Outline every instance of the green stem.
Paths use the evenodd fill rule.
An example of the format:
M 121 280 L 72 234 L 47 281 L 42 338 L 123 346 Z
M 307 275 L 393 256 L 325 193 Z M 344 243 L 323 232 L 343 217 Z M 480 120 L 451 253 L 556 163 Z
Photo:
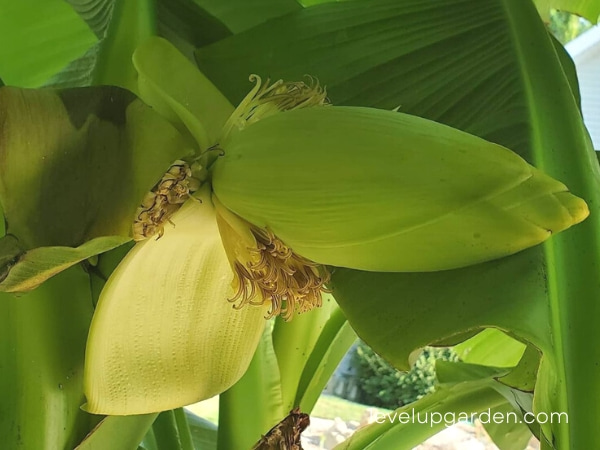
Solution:
M 178 430 L 181 443 L 182 450 L 195 450 L 192 437 L 191 432 L 184 409 L 183 408 L 179 408 L 174 410 L 174 415 Z
M 220 395 L 219 400 L 219 422 L 217 450 L 249 449 L 273 426 L 287 414 L 282 405 L 281 381 L 271 338 L 271 328 L 267 326 L 249 367 L 242 378 L 231 388 Z
M 352 345 L 356 341 L 357 337 L 340 308 L 336 306 L 314 346 L 313 350 L 305 364 L 296 394 L 295 405 L 299 405 L 303 412 L 310 414 L 319 397 L 339 363 Z
M 332 312 L 338 307 L 331 297 L 326 297 L 323 306 L 303 314 L 295 316 L 293 320 L 286 322 L 279 317 L 276 319 L 273 331 L 273 347 L 275 352 L 280 374 L 283 403 L 283 408 L 286 413 L 298 405 L 295 401 L 300 380 L 306 364 Z
M 174 412 L 171 410 L 169 411 L 165 411 L 159 414 L 153 425 L 154 436 L 159 450 L 184 450 L 181 440 Z
M 152 427 L 150 427 L 144 438 L 142 442 L 142 447 L 146 449 L 147 450 L 159 450 L 157 444 L 156 439 L 154 435 L 154 431 Z
M 83 362 L 86 338 L 93 308 L 89 288 L 89 279 L 81 267 L 74 267 L 51 279 L 35 290 L 19 297 L 9 294 L 0 294 L 0 432 L 2 448 L 48 450 L 74 448 L 96 424 L 99 418 L 86 413 L 79 408 L 85 401 L 83 395 Z

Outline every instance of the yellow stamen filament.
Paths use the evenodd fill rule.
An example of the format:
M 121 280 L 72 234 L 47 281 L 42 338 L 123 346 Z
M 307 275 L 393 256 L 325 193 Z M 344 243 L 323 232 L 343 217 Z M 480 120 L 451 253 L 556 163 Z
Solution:
M 257 84 L 241 102 L 225 125 L 223 131 L 223 136 L 228 135 L 233 128 L 241 129 L 250 124 L 276 113 L 297 109 L 316 106 L 329 105 L 326 89 L 320 85 L 317 79 L 307 75 L 308 82 L 286 82 L 279 80 L 272 83 L 268 78 L 264 84 L 258 75 L 253 74 L 249 76 L 250 81 Z
M 325 268 L 296 254 L 270 231 L 252 227 L 252 231 L 257 243 L 257 247 L 248 249 L 253 256 L 253 261 L 244 263 L 235 260 L 234 267 L 234 284 L 237 288 L 237 292 L 229 301 L 238 302 L 234 307 L 238 309 L 246 305 L 261 305 L 271 300 L 271 307 L 267 319 L 280 314 L 285 321 L 292 318 L 295 311 L 305 312 L 322 305 L 322 292 L 328 292 L 324 285 L 329 281 L 329 274 Z
M 183 161 L 176 161 L 155 186 L 152 191 L 148 192 L 137 211 L 133 226 L 133 240 L 140 241 L 158 234 L 157 239 L 163 236 L 165 222 L 171 222 L 170 218 L 181 206 L 199 187 L 198 180 L 194 179 L 189 165 Z

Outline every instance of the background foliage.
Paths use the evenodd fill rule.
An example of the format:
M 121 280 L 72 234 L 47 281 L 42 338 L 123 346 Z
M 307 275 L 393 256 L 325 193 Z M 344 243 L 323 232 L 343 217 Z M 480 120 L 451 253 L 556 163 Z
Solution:
M 436 360 L 451 361 L 458 361 L 458 355 L 450 348 L 442 348 L 426 347 L 416 360 L 411 369 L 407 372 L 400 371 L 395 368 L 363 342 L 359 341 L 353 355 L 353 361 L 357 370 L 357 380 L 360 391 L 360 399 L 361 403 L 390 409 L 394 409 L 413 402 L 423 397 L 434 390 L 436 377 L 435 366 Z
M 578 36 L 591 28 L 592 24 L 585 19 L 565 11 L 553 10 L 550 16 L 550 20 L 548 26 L 549 30 L 563 45 L 574 39 Z

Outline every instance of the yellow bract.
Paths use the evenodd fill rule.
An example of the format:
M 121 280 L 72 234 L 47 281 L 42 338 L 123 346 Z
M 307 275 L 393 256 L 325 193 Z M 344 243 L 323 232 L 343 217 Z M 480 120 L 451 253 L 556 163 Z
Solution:
M 266 307 L 235 310 L 227 300 L 232 296 L 231 282 L 232 274 L 219 234 L 210 196 L 205 195 L 202 203 L 190 199 L 172 218 L 175 228 L 167 224 L 164 235 L 159 239 L 152 238 L 137 244 L 125 257 L 111 276 L 102 292 L 92 323 L 86 351 L 85 384 L 88 411 L 99 414 L 124 415 L 163 411 L 199 401 L 223 392 L 240 378 L 248 366 L 265 325 Z

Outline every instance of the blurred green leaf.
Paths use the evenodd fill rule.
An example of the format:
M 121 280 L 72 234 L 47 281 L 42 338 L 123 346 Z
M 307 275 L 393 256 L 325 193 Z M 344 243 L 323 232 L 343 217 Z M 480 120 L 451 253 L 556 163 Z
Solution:
M 147 37 L 154 33 L 154 25 L 155 13 L 151 2 L 144 1 L 100 0 L 67 0 L 95 34 L 99 41 L 88 49 L 83 55 L 69 62 L 62 70 L 47 81 L 44 85 L 59 88 L 88 86 L 94 84 L 111 84 L 135 90 L 135 72 L 131 64 L 131 56 L 135 47 Z
M 500 450 L 521 450 L 526 449 L 529 442 L 532 436 L 531 432 L 526 424 L 522 423 L 516 414 L 514 409 L 510 404 L 506 403 L 495 407 L 490 410 L 490 416 L 497 414 L 501 417 L 506 418 L 501 421 L 495 421 L 491 420 L 483 425 L 486 431 Z
M 85 53 L 96 41 L 96 37 L 85 23 L 67 3 L 61 0 L 21 0 L 17 2 L 2 0 L 0 7 L 2 11 L 0 17 L 0 76 L 6 84 L 24 87 L 36 87 L 42 85 L 45 81 L 58 72 L 71 61 Z
M 454 349 L 461 361 L 465 362 L 497 367 L 515 367 L 519 362 L 526 348 L 526 345 L 512 338 L 501 331 L 496 329 L 489 328 L 484 330 L 475 336 L 455 346 Z
M 196 450 L 217 450 L 217 428 L 213 423 L 186 411 L 185 413 L 187 418 Z

